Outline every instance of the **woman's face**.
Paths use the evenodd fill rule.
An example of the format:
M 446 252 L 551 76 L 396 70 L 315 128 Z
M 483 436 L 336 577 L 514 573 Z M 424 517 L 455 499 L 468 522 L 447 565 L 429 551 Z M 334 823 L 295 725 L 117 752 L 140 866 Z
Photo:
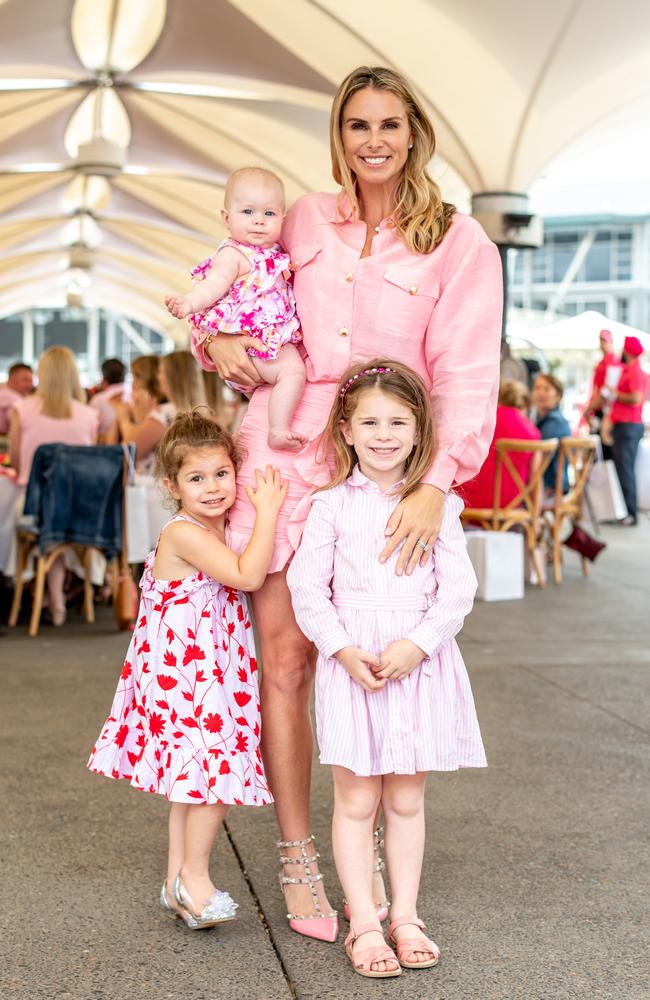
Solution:
M 559 405 L 561 397 L 560 394 L 551 383 L 546 380 L 543 376 L 538 376 L 535 380 L 532 390 L 532 403 L 538 413 L 543 414 L 555 409 Z
M 356 175 L 361 185 L 375 185 L 394 186 L 402 173 L 412 140 L 406 107 L 400 98 L 388 91 L 367 87 L 353 94 L 342 109 L 341 134 L 347 164 Z

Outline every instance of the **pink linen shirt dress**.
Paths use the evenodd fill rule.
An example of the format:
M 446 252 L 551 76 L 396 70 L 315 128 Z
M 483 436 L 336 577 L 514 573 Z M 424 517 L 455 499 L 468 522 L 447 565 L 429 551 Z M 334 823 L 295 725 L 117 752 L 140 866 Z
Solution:
M 230 544 L 241 551 L 249 539 L 255 515 L 243 488 L 254 481 L 254 470 L 270 464 L 279 467 L 289 484 L 288 494 L 279 516 L 271 572 L 282 570 L 297 546 L 309 507 L 309 491 L 328 482 L 329 469 L 319 452 L 319 438 L 325 426 L 339 378 L 350 363 L 380 356 L 397 358 L 417 371 L 430 389 L 439 450 L 425 480 L 446 492 L 454 482 L 460 483 L 475 475 L 485 458 L 494 426 L 498 380 L 502 297 L 501 264 L 497 250 L 474 219 L 457 212 L 442 242 L 429 254 L 413 254 L 396 235 L 390 219 L 379 224 L 369 257 L 360 257 L 366 238 L 366 223 L 342 217 L 335 194 L 317 193 L 304 195 L 289 209 L 282 234 L 294 274 L 294 288 L 306 356 L 307 382 L 291 426 L 309 439 L 307 444 L 298 454 L 270 449 L 266 442 L 269 385 L 256 388 L 237 437 L 244 459 L 238 475 L 238 497 L 229 515 Z M 207 334 L 195 329 L 191 339 L 192 352 L 204 369 L 216 370 L 202 345 Z M 343 217 L 350 211 L 343 201 Z

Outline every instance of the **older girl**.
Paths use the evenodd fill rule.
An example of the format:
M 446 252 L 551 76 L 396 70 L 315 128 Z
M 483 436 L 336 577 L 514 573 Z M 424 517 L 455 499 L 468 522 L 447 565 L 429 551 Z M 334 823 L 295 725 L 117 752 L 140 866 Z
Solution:
M 254 513 L 242 491 L 257 465 L 278 464 L 289 484 L 287 500 L 278 520 L 274 556 L 267 581 L 252 600 L 260 635 L 263 665 L 261 693 L 264 724 L 263 753 L 280 825 L 284 876 L 303 880 L 286 887 L 293 928 L 305 934 L 333 940 L 332 915 L 315 862 L 304 860 L 310 839 L 309 800 L 312 737 L 308 709 L 315 662 L 313 648 L 294 621 L 285 569 L 299 539 L 307 505 L 300 503 L 313 488 L 329 481 L 328 467 L 318 462 L 318 440 L 326 422 L 340 376 L 351 362 L 383 354 L 398 357 L 420 374 L 428 388 L 438 435 L 438 451 L 416 490 L 397 504 L 386 523 L 387 545 L 378 558 L 385 561 L 399 548 L 395 572 L 412 572 L 438 536 L 448 489 L 476 474 L 486 454 L 494 424 L 499 357 L 502 276 L 498 254 L 478 223 L 445 204 L 426 170 L 435 150 L 434 132 L 422 102 L 406 79 L 390 69 L 361 67 L 346 77 L 335 96 L 331 118 L 332 170 L 340 192 L 305 194 L 289 211 L 282 233 L 294 270 L 294 289 L 307 357 L 307 383 L 292 426 L 310 440 L 298 454 L 271 450 L 266 447 L 268 386 L 261 386 L 254 394 L 240 432 L 240 443 L 249 456 L 240 473 L 240 492 L 230 518 L 233 545 L 240 547 L 248 536 Z M 198 334 L 192 348 L 201 364 L 242 385 L 258 381 L 251 361 L 236 335 L 217 335 L 204 350 L 204 335 Z M 376 903 L 384 900 L 380 878 L 376 878 Z

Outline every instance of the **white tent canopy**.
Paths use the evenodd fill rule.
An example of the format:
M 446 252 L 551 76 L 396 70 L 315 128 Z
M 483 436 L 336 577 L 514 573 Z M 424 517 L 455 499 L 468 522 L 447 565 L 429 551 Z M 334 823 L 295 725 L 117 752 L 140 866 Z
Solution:
M 597 352 L 599 348 L 599 332 L 604 329 L 611 331 L 614 339 L 614 352 L 621 354 L 625 337 L 634 336 L 639 338 L 646 351 L 650 350 L 650 335 L 643 331 L 607 318 L 601 312 L 590 310 L 578 315 L 550 323 L 531 324 L 515 317 L 508 323 L 508 333 L 510 337 L 526 340 L 544 352 L 567 351 L 583 351 Z
M 0 316 L 30 305 L 62 303 L 78 268 L 70 248 L 87 250 L 82 269 L 92 278 L 84 294 L 88 302 L 111 301 L 132 316 L 145 312 L 161 331 L 181 339 L 186 330 L 161 308 L 162 295 L 222 236 L 218 216 L 225 178 L 233 168 L 250 163 L 265 164 L 283 177 L 289 201 L 308 190 L 331 187 L 327 128 L 330 100 L 341 78 L 358 64 L 390 65 L 406 73 L 422 91 L 436 125 L 440 154 L 432 168 L 448 199 L 466 204 L 468 193 L 495 190 L 525 191 L 551 157 L 612 112 L 650 93 L 650 6 L 643 0 L 619 0 L 614 14 L 610 0 L 484 0 L 405 0 L 397 6 L 390 0 L 292 0 L 288 3 L 249 0 L 0 0 Z

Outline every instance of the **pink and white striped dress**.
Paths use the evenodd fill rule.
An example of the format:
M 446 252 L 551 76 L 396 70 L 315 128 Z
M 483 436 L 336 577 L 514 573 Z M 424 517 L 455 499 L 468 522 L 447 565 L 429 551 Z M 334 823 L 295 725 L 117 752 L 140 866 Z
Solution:
M 429 563 L 408 575 L 395 575 L 396 553 L 384 565 L 377 560 L 385 544 L 385 526 L 400 497 L 382 493 L 376 484 L 365 477 L 357 466 L 348 480 L 334 489 L 314 494 L 301 544 L 289 568 L 288 579 L 297 623 L 319 650 L 316 680 L 316 720 L 321 763 L 342 765 L 360 776 L 455 770 L 462 767 L 487 766 L 467 670 L 454 638 L 472 606 L 476 583 L 459 518 L 463 503 L 454 495 L 447 496 L 442 526 Z M 428 655 L 404 680 L 389 681 L 380 691 L 368 692 L 355 682 L 333 654 L 351 644 L 379 655 L 392 642 L 406 637 Z

